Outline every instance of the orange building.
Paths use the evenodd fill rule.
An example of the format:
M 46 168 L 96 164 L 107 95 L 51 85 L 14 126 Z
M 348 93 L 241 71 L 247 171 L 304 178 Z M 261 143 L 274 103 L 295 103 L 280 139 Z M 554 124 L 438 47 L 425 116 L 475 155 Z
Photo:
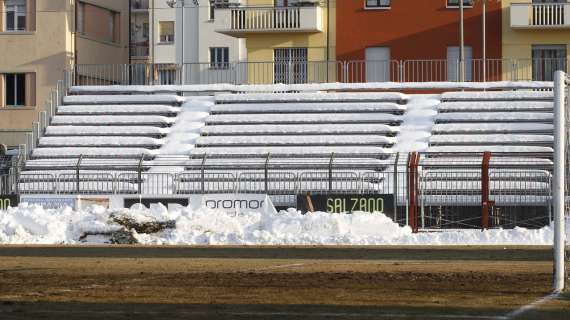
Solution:
M 458 79 L 459 50 L 460 40 L 460 14 L 457 0 L 343 0 L 337 2 L 337 61 L 360 61 L 348 65 L 346 73 L 355 81 L 447 81 L 454 81 Z M 484 65 L 482 59 L 483 45 L 482 0 L 464 0 L 466 5 L 464 10 L 465 62 L 465 81 L 482 80 L 484 68 L 487 80 L 499 80 L 501 72 L 501 27 L 502 20 L 500 1 L 486 1 L 486 59 Z M 397 62 L 402 60 L 416 60 L 403 63 Z

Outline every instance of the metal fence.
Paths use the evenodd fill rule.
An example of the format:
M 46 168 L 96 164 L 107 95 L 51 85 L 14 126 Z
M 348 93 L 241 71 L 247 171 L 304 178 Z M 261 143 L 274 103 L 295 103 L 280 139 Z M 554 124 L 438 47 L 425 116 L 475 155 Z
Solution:
M 459 82 L 459 60 L 427 60 L 354 61 L 307 61 L 299 60 L 268 62 L 219 62 L 175 64 L 128 64 L 106 65 L 77 65 L 71 70 L 66 71 L 66 78 L 70 79 L 72 85 L 189 85 L 212 84 L 267 84 L 332 83 L 336 82 L 347 83 L 380 82 Z M 552 81 L 555 70 L 565 70 L 569 67 L 566 59 L 519 59 L 515 60 L 495 59 L 473 59 L 465 61 L 465 82 L 512 81 Z
M 329 158 L 308 158 L 298 163 L 289 159 L 255 158 L 243 158 L 187 157 L 185 161 L 160 162 L 142 161 L 130 167 L 121 167 L 122 171 L 111 166 L 96 169 L 84 157 L 77 167 L 61 168 L 57 171 L 27 171 L 23 168 L 15 168 L 7 175 L 0 177 L 3 193 L 75 195 L 139 195 L 144 197 L 183 196 L 195 194 L 244 193 L 269 194 L 277 207 L 296 207 L 296 195 L 311 194 L 373 194 L 392 195 L 394 200 L 392 218 L 399 223 L 417 229 L 521 227 L 535 228 L 547 225 L 552 220 L 551 207 L 552 164 L 547 158 L 540 164 L 531 164 L 522 157 L 518 160 L 502 155 L 493 156 L 494 162 L 485 164 L 485 156 L 473 155 L 457 159 L 433 158 L 427 154 L 397 154 L 386 160 L 375 160 L 370 163 L 365 159 L 345 161 L 341 159 L 335 160 L 334 155 Z

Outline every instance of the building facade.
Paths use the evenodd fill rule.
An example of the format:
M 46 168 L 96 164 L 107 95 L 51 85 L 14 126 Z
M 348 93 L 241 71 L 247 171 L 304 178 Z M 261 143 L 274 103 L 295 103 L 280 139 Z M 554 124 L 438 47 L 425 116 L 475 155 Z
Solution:
M 336 11 L 336 0 L 244 0 L 216 10 L 216 29 L 219 33 L 238 38 L 244 38 L 247 51 L 247 83 L 299 83 L 321 81 L 336 81 L 335 69 L 334 65 L 327 62 L 335 59 L 336 53 L 335 19 Z
M 351 81 L 457 81 L 460 39 L 460 14 L 457 0 L 346 0 L 337 2 L 337 61 L 356 61 L 345 66 L 345 76 Z M 495 66 L 496 60 L 501 58 L 501 4 L 496 1 L 486 1 L 485 19 L 486 17 L 486 60 L 483 66 L 483 19 L 482 0 L 475 1 L 464 0 L 465 70 L 465 81 L 482 80 L 484 69 L 487 80 L 500 79 L 500 66 Z M 409 60 L 403 64 L 397 61 Z
M 534 80 L 552 81 L 553 72 L 559 69 L 568 70 L 567 61 L 569 57 L 568 47 L 570 43 L 570 4 L 565 0 L 518 0 L 514 1 L 508 0 L 503 0 L 503 26 L 502 30 L 503 38 L 502 48 L 504 60 L 510 61 L 512 72 L 519 78 L 530 78 Z
M 25 142 L 26 133 L 31 132 L 32 122 L 37 121 L 39 112 L 43 111 L 51 91 L 63 76 L 63 71 L 77 64 L 128 63 L 128 0 L 121 1 L 111 0 L 84 0 L 80 1 L 60 0 L 0 0 L 0 47 L 3 51 L 0 55 L 0 144 L 15 146 Z

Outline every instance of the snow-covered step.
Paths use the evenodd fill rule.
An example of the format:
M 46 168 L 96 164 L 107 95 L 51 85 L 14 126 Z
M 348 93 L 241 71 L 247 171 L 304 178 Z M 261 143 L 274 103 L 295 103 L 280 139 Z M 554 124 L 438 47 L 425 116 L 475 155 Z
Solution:
M 551 146 L 553 143 L 553 136 L 549 135 L 516 135 L 504 134 L 482 135 L 471 134 L 469 135 L 435 135 L 431 136 L 429 141 L 430 145 L 475 145 L 479 144 L 500 145 L 544 145 Z
M 323 157 L 318 158 L 271 158 L 271 170 L 282 169 L 286 171 L 293 169 L 315 170 L 319 168 L 321 169 L 330 166 L 330 154 Z M 214 167 L 223 168 L 234 170 L 238 169 L 243 170 L 247 169 L 252 170 L 264 170 L 266 164 L 267 154 L 258 157 L 242 158 L 238 159 L 232 158 L 207 158 L 207 164 Z M 368 169 L 382 169 L 389 165 L 393 165 L 393 159 L 351 158 L 343 157 L 334 159 L 334 169 L 341 169 L 345 168 L 350 169 L 358 168 L 363 170 Z M 198 157 L 184 162 L 185 167 L 192 169 L 199 173 L 203 164 L 203 160 Z
M 448 123 L 436 124 L 432 129 L 432 134 L 499 134 L 503 133 L 520 134 L 530 133 L 545 134 L 553 134 L 553 125 L 544 123 L 513 123 L 497 122 L 495 123 Z
M 163 144 L 163 140 L 146 137 L 135 137 L 113 136 L 89 136 L 87 137 L 42 137 L 39 142 L 40 147 L 116 147 L 136 147 L 155 148 L 159 147 Z
M 196 140 L 197 147 L 206 146 L 216 146 L 220 147 L 225 146 L 295 146 L 311 145 L 313 146 L 358 145 L 385 146 L 396 144 L 397 138 L 371 135 L 344 136 L 336 135 L 324 135 L 312 136 L 293 135 L 289 136 L 221 136 L 201 137 Z
M 459 112 L 449 113 L 438 114 L 435 119 L 436 123 L 465 122 L 540 122 L 551 123 L 553 119 L 553 113 L 527 112 Z
M 75 126 L 66 126 L 52 125 L 46 128 L 45 136 L 92 136 L 94 135 L 103 136 L 164 136 L 170 132 L 170 128 L 166 128 L 149 126 L 112 126 L 106 125 L 94 126 L 96 125 L 88 126 L 83 126 L 79 125 Z
M 285 114 L 277 116 L 268 116 L 263 114 L 253 115 L 215 115 L 209 116 L 206 120 L 206 124 L 211 125 L 242 124 L 307 124 L 311 123 L 316 124 L 349 123 L 368 123 L 399 124 L 402 117 L 390 114 L 381 114 L 377 113 L 371 114 L 360 113 L 342 114 L 343 113 L 336 114 Z
M 57 148 L 42 147 L 33 149 L 32 156 L 34 158 L 76 158 L 80 156 L 101 157 L 99 158 L 108 157 L 120 157 L 139 158 L 143 155 L 148 156 L 152 156 L 156 153 L 151 150 L 144 148 L 119 148 L 97 147 L 63 147 Z
M 52 125 L 72 125 L 79 126 L 100 125 L 104 124 L 113 125 L 121 125 L 134 126 L 132 125 L 167 126 L 173 124 L 177 119 L 173 117 L 157 116 L 148 115 L 148 116 L 141 115 L 129 116 L 93 115 L 95 116 L 57 116 L 52 119 Z
M 444 170 L 450 170 L 450 167 L 461 168 L 458 170 L 464 170 L 464 168 L 471 168 L 471 166 L 475 166 L 479 172 L 482 161 L 481 155 L 479 154 L 468 157 L 464 156 L 446 157 L 433 157 L 421 159 L 420 165 L 423 167 L 443 167 Z M 552 160 L 543 158 L 521 157 L 506 157 L 494 155 L 490 160 L 490 168 L 501 167 L 514 168 L 527 167 L 548 167 L 552 165 Z
M 422 183 L 422 194 L 427 195 L 441 195 L 453 190 L 455 195 L 456 194 L 461 191 L 469 191 L 469 194 L 481 194 L 481 180 L 447 180 L 445 181 L 428 181 Z M 491 195 L 523 195 L 536 194 L 530 192 L 542 191 L 546 192 L 550 190 L 550 183 L 546 182 L 506 181 L 494 181 L 489 181 L 489 186 Z
M 511 101 L 487 101 L 485 102 L 446 102 L 439 104 L 437 109 L 440 113 L 453 112 L 500 112 L 509 111 L 526 112 L 530 111 L 535 112 L 553 112 L 553 102 L 527 101 L 519 101 L 515 102 Z
M 489 177 L 490 181 L 530 181 L 541 182 L 549 181 L 552 175 L 549 171 L 544 170 L 500 169 L 489 169 Z M 460 169 L 460 168 L 448 170 L 442 168 L 440 169 L 432 169 L 424 171 L 422 175 L 422 181 L 466 181 L 468 180 L 481 181 L 481 169 Z
M 480 91 L 474 92 L 470 91 L 462 92 L 452 92 L 442 93 L 441 100 L 445 102 L 452 101 L 553 101 L 553 92 L 549 91 L 528 91 L 522 90 L 520 91 Z
M 474 145 L 472 146 L 432 146 L 428 148 L 428 152 L 454 153 L 469 152 L 479 153 L 489 151 L 489 152 L 506 153 L 552 153 L 554 149 L 550 147 L 534 146 L 508 146 L 486 145 Z
M 103 169 L 110 172 L 117 171 L 127 171 L 138 170 L 140 160 L 132 158 L 121 158 L 101 159 L 87 158 L 80 161 L 81 171 L 88 170 L 97 170 L 99 173 Z M 79 161 L 78 156 L 74 158 L 57 158 L 33 159 L 26 161 L 25 170 L 38 171 L 45 171 L 48 173 L 52 171 L 67 170 L 76 170 Z M 143 168 L 147 168 L 146 161 L 143 164 Z
M 364 146 L 358 147 L 341 147 L 337 146 L 323 147 L 281 147 L 252 147 L 218 148 L 214 147 L 200 148 L 193 149 L 191 152 L 192 155 L 200 155 L 204 154 L 209 155 L 225 155 L 229 156 L 252 155 L 263 155 L 270 154 L 273 156 L 329 156 L 333 153 L 337 156 L 349 156 L 366 155 L 377 158 L 384 158 L 390 155 L 391 151 L 385 148 Z
M 184 99 L 175 95 L 155 94 L 157 95 L 82 95 L 68 96 L 64 97 L 63 101 L 65 105 L 88 105 L 123 104 L 161 104 L 176 105 L 183 101 Z
M 235 125 L 213 126 L 206 126 L 201 129 L 201 133 L 208 136 L 245 135 L 287 135 L 291 134 L 308 135 L 341 134 L 347 135 L 351 134 L 355 135 L 364 134 L 396 135 L 400 129 L 396 126 L 392 126 L 381 124 L 363 124 L 355 123 L 353 124 L 321 124 L 299 125 Z
M 401 93 L 372 93 L 368 92 L 362 93 L 331 93 L 317 92 L 315 93 L 262 93 L 240 94 L 220 94 L 216 95 L 216 103 L 289 103 L 312 102 L 320 103 L 335 102 L 392 102 L 401 104 L 405 104 L 409 97 Z
M 57 114 L 60 115 L 138 115 L 175 115 L 180 112 L 180 108 L 167 105 L 64 105 L 58 107 Z
M 391 113 L 401 114 L 406 111 L 406 106 L 394 103 L 371 103 L 367 102 L 359 103 L 344 103 L 341 102 L 337 103 L 283 103 L 261 104 L 221 104 L 213 106 L 211 110 L 211 114 L 254 114 L 261 113 L 265 114 L 284 113 L 345 113 L 368 112 Z

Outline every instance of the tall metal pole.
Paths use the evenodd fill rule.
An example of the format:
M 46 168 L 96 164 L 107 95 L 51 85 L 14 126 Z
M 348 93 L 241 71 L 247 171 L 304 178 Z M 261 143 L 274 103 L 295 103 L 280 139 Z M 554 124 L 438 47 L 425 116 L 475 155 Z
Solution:
M 465 81 L 465 77 L 464 50 L 464 5 L 463 0 L 459 0 L 460 18 L 460 46 L 459 67 L 459 79 L 460 83 Z
M 555 71 L 554 96 L 555 101 L 554 110 L 554 160 L 553 183 L 554 233 L 553 245 L 554 253 L 554 275 L 553 288 L 554 292 L 562 292 L 564 288 L 565 276 L 564 256 L 565 250 L 565 149 L 566 145 L 565 138 L 565 86 L 566 74 L 562 71 Z
M 483 73 L 482 71 L 483 78 L 483 82 L 486 82 L 487 77 L 486 62 L 486 1 L 488 0 L 482 0 L 482 61 Z

